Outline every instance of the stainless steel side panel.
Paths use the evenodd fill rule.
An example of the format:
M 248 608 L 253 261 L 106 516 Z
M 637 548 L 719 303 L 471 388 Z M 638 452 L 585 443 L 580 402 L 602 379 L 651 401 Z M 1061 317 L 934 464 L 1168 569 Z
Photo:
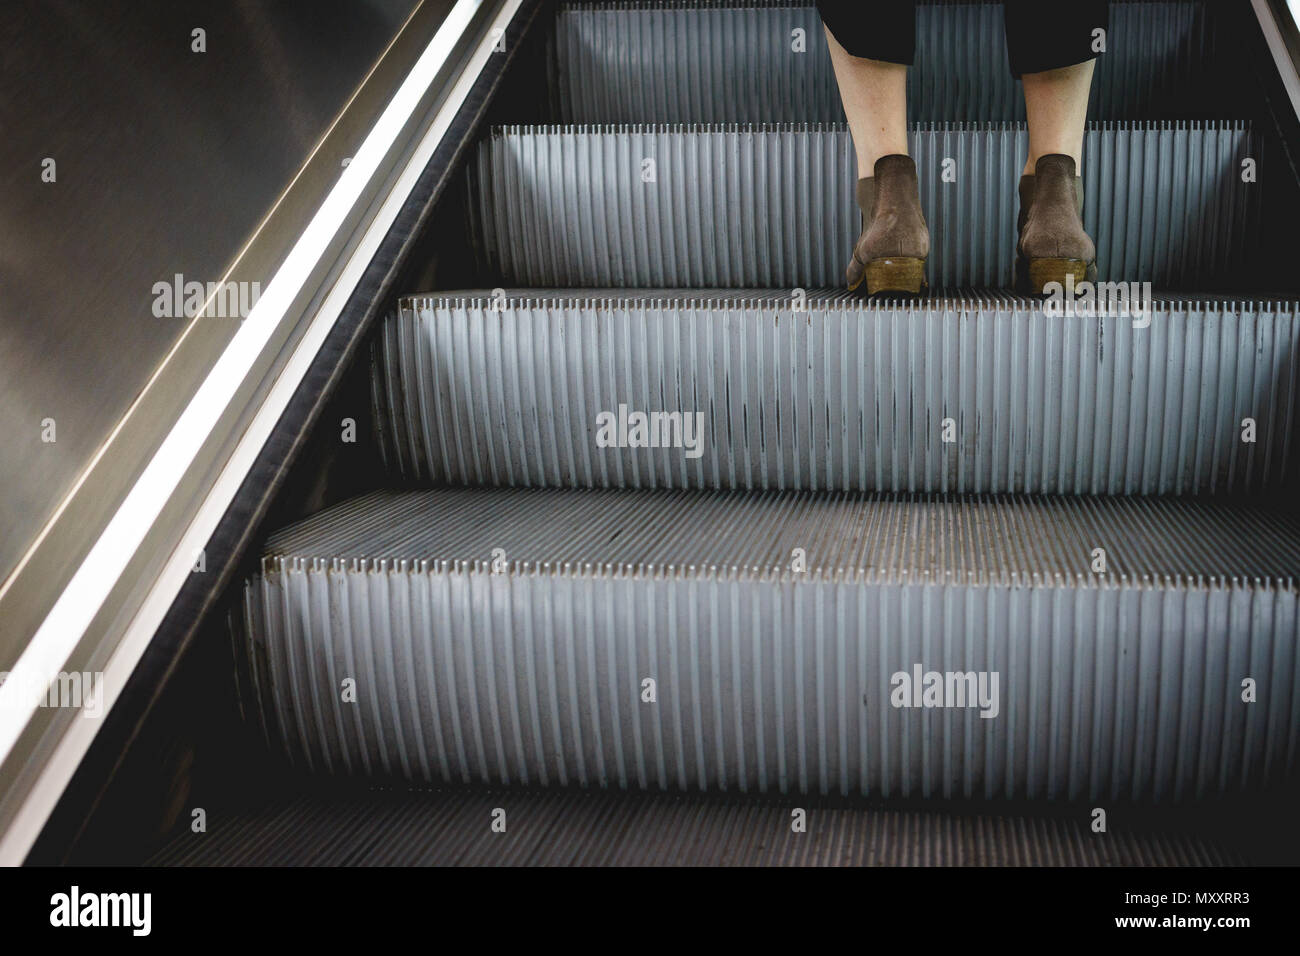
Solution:
M 231 322 L 196 317 L 141 391 L 81 479 L 0 589 L 0 661 L 12 672 L 0 689 L 0 862 L 20 862 L 91 741 L 98 721 L 80 719 L 76 710 L 41 707 L 40 683 L 63 671 L 101 673 L 99 707 L 110 708 L 292 395 L 494 49 L 496 38 L 521 6 L 521 0 L 458 0 L 453 7 L 423 2 L 403 27 L 224 276 L 219 281 L 262 282 L 261 296 L 245 318 Z

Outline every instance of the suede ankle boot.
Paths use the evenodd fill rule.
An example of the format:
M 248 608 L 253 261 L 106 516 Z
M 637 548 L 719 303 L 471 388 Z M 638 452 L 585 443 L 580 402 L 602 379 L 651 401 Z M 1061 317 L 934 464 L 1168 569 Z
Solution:
M 925 284 L 924 267 L 929 250 L 929 233 L 921 210 L 915 164 L 910 157 L 899 154 L 881 156 L 874 165 L 873 176 L 860 179 L 857 185 L 857 200 L 862 213 L 862 233 L 855 246 L 846 274 L 849 291 L 855 290 L 865 282 L 867 295 L 888 291 L 918 293 Z
M 1065 285 L 1067 275 L 1072 275 L 1075 284 L 1096 279 L 1096 250 L 1082 223 L 1083 193 L 1081 180 L 1076 174 L 1074 159 L 1066 155 L 1050 154 L 1038 158 L 1034 174 L 1022 176 L 1019 184 L 1020 206 L 1018 221 L 1016 284 L 1018 291 L 1038 295 L 1051 281 Z

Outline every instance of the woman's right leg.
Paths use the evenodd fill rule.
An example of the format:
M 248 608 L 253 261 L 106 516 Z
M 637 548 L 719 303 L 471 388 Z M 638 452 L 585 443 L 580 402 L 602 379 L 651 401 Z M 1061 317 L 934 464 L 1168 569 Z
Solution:
M 1050 284 L 1096 280 L 1096 245 L 1083 226 L 1082 149 L 1094 63 L 1110 25 L 1107 0 L 1074 0 L 1068 5 L 1047 5 L 1038 0 L 1004 0 L 1007 43 L 1012 74 L 1023 81 L 1028 125 L 1028 158 L 1020 180 L 1016 281 L 1019 291 L 1040 295 Z
M 883 156 L 893 154 L 908 155 L 906 124 L 906 88 L 907 64 L 851 56 L 826 27 L 826 35 L 832 63 L 856 152 L 858 174 L 860 178 L 872 176 L 876 161 Z
M 857 157 L 857 200 L 862 212 L 862 232 L 845 273 L 850 291 L 865 283 L 868 294 L 886 291 L 918 292 L 924 283 L 923 270 L 929 247 L 929 235 L 920 208 L 915 166 L 908 154 L 906 122 L 906 70 L 915 50 L 915 4 L 910 0 L 882 0 L 871 5 L 858 0 L 819 0 L 818 6 L 825 25 L 827 41 Z

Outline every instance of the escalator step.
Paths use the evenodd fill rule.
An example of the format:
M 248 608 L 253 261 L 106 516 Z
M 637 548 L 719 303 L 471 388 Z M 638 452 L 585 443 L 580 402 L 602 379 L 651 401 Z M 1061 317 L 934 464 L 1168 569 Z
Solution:
M 469 783 L 958 798 L 1190 800 L 1265 784 L 1294 769 L 1300 737 L 1300 659 L 1296 656 L 1300 518 L 1278 509 L 1152 498 L 989 497 L 470 488 L 372 493 L 319 513 L 272 536 L 235 621 L 239 656 L 247 666 L 245 701 L 272 743 L 312 771 Z
M 471 217 L 485 270 L 511 285 L 602 287 L 838 287 L 861 221 L 853 196 L 856 174 L 850 137 L 845 126 L 788 125 L 752 127 L 498 127 L 485 139 L 471 168 Z M 1243 181 L 1241 162 L 1258 154 L 1255 138 L 1244 123 L 1191 123 L 1090 124 L 1083 153 L 1084 223 L 1097 242 L 1099 273 L 1102 279 L 1147 282 L 1160 289 L 1228 289 L 1240 287 L 1259 252 L 1260 182 Z M 937 288 L 1013 286 L 1019 179 L 1028 149 L 1024 125 L 929 124 L 911 131 L 911 152 L 919 167 L 922 205 L 932 236 L 928 283 Z
M 1138 829 L 1115 822 L 1102 839 L 1092 833 L 1082 812 L 1075 817 L 830 805 L 816 799 L 800 800 L 809 824 L 805 833 L 791 832 L 791 804 L 769 800 L 718 800 L 662 794 L 604 794 L 587 791 L 492 791 L 457 788 L 428 792 L 314 793 L 269 801 L 259 806 L 212 812 L 208 831 L 197 836 L 185 828 L 146 863 L 153 866 L 238 865 L 371 866 L 375 865 L 702 866 L 1229 866 L 1250 861 L 1228 840 L 1187 825 L 1176 827 L 1144 820 Z M 506 812 L 506 832 L 494 832 L 484 824 L 498 808 Z
M 492 485 L 1217 495 L 1289 488 L 1297 478 L 1292 438 L 1300 414 L 1300 303 L 1161 297 L 1147 316 L 1044 316 L 1040 301 L 990 292 L 919 301 L 869 302 L 838 292 L 813 292 L 795 308 L 791 292 L 560 291 L 502 290 L 502 295 L 469 291 L 404 298 L 376 341 L 372 385 L 383 454 L 393 474 L 421 482 Z M 676 414 L 637 441 L 632 415 Z
M 564 123 L 841 122 L 844 118 L 818 13 L 811 4 L 751 1 L 743 3 L 618 3 L 565 5 L 558 12 L 552 80 L 557 119 Z M 1226 117 L 1235 77 L 1221 66 L 1229 59 L 1216 43 L 1222 30 L 1205 2 L 1112 3 L 1107 48 L 1096 69 L 1089 117 L 1100 120 Z M 1025 118 L 1023 100 L 1007 67 L 1001 3 L 939 4 L 922 3 L 917 12 L 917 58 L 907 80 L 911 119 L 1012 122 Z

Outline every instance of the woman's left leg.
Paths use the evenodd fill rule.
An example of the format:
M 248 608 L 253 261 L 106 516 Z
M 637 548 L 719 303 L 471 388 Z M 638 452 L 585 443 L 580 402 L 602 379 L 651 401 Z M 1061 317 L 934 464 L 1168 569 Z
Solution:
M 1090 61 L 1022 76 L 1029 134 L 1029 150 L 1023 175 L 1033 175 L 1040 157 L 1054 154 L 1068 156 L 1074 161 L 1076 169 L 1081 168 L 1083 139 L 1089 102 L 1089 96 L 1095 61 Z

